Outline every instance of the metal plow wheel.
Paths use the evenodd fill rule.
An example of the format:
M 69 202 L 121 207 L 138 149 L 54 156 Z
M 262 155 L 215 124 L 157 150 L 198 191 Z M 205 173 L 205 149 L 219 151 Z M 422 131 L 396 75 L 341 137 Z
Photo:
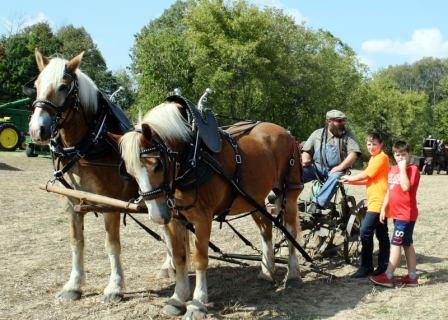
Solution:
M 341 186 L 340 191 L 339 201 L 330 204 L 330 209 L 324 210 L 321 215 L 316 216 L 306 211 L 308 202 L 302 202 L 298 204 L 302 232 L 299 241 L 308 254 L 314 259 L 320 259 L 340 255 L 348 264 L 353 259 L 358 259 L 361 247 L 359 238 L 361 222 L 366 212 L 366 201 L 363 200 L 357 203 L 354 197 L 346 194 Z M 282 252 L 286 246 L 286 242 L 279 233 L 276 237 L 276 252 Z

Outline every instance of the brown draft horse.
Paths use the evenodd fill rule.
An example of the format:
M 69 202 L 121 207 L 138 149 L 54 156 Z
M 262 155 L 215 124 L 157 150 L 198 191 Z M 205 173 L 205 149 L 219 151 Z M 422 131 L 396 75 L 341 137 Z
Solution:
M 86 149 L 86 138 L 92 135 L 92 127 L 104 120 L 108 130 L 113 130 L 114 122 L 102 111 L 97 87 L 90 78 L 78 69 L 82 59 L 83 52 L 69 61 L 59 58 L 50 59 L 43 56 L 36 48 L 35 57 L 40 73 L 34 83 L 36 99 L 33 104 L 34 110 L 29 125 L 31 138 L 38 143 L 47 144 L 50 139 L 58 138 L 60 142 L 60 148 L 67 150 L 74 146 L 80 146 L 79 149 Z M 96 145 L 89 149 L 87 156 L 76 161 L 64 175 L 64 179 L 72 188 L 95 193 L 127 201 L 137 195 L 138 187 L 134 180 L 126 181 L 120 177 L 118 166 L 121 160 L 120 154 L 107 145 L 100 137 Z M 66 300 L 78 300 L 81 296 L 81 286 L 85 279 L 84 258 L 84 243 L 83 226 L 85 213 L 75 212 L 73 206 L 80 201 L 69 197 L 67 204 L 67 210 L 70 226 L 70 240 L 72 252 L 72 268 L 69 280 L 57 297 Z M 112 212 L 103 214 L 106 232 L 105 248 L 109 256 L 111 269 L 110 280 L 104 291 L 103 302 L 122 300 L 123 293 L 124 279 L 120 256 L 121 247 L 120 242 L 120 212 Z M 70 161 L 70 156 L 62 154 L 59 158 L 63 167 Z M 94 152 L 94 156 L 90 156 L 90 151 Z
M 158 223 L 167 223 L 170 219 L 170 207 L 174 206 L 195 227 L 195 252 L 193 258 L 196 271 L 196 283 L 192 301 L 186 305 L 186 301 L 190 298 L 190 292 L 186 262 L 187 257 L 185 228 L 179 219 L 172 219 L 168 224 L 169 233 L 173 250 L 176 278 L 175 292 L 163 310 L 170 315 L 179 315 L 186 312 L 185 318 L 202 318 L 206 313 L 207 294 L 206 271 L 208 264 L 208 247 L 213 217 L 230 208 L 230 215 L 247 212 L 255 209 L 244 198 L 235 195 L 229 182 L 215 172 L 208 181 L 196 188 L 184 191 L 174 187 L 171 198 L 167 193 L 167 186 L 173 186 L 175 176 L 178 172 L 179 164 L 176 159 L 182 159 L 190 146 L 192 131 L 182 115 L 181 106 L 174 102 L 166 102 L 148 111 L 141 124 L 141 132 L 128 132 L 120 138 L 120 149 L 128 171 L 136 180 L 139 185 L 141 194 L 150 196 L 145 199 L 152 220 Z M 283 127 L 270 123 L 260 123 L 251 130 L 235 138 L 242 161 L 240 185 L 259 205 L 264 205 L 264 201 L 269 192 L 275 188 L 282 189 L 285 181 L 291 185 L 300 186 L 301 178 L 300 156 L 293 137 Z M 268 280 L 272 280 L 275 265 L 272 238 L 272 222 L 257 211 L 252 215 L 260 231 L 263 251 L 260 278 Z M 283 220 L 286 228 L 295 239 L 299 231 L 297 207 L 296 202 L 302 188 L 296 187 L 285 190 L 284 196 L 277 200 L 277 209 L 284 200 L 285 210 Z M 228 175 L 233 175 L 236 167 L 235 154 L 231 144 L 225 141 L 220 152 L 214 155 Z M 301 281 L 295 247 L 289 242 L 289 260 L 286 280 L 288 284 L 296 284 Z M 165 197 L 154 197 L 156 188 L 165 191 Z M 169 154 L 178 154 L 174 158 Z

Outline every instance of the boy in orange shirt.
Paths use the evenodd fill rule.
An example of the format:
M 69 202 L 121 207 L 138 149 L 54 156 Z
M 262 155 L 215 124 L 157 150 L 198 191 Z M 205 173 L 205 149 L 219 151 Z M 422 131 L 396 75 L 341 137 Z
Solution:
M 366 141 L 367 150 L 371 156 L 367 168 L 361 173 L 352 176 L 346 175 L 341 178 L 344 183 L 356 185 L 367 185 L 367 212 L 361 224 L 360 236 L 362 245 L 361 256 L 361 264 L 358 270 L 351 277 L 358 278 L 366 277 L 372 274 L 376 275 L 385 272 L 389 259 L 390 247 L 387 224 L 387 219 L 385 224 L 380 222 L 380 214 L 384 198 L 387 192 L 389 165 L 389 157 L 382 151 L 383 145 L 383 139 L 378 133 L 372 133 L 367 136 Z M 373 237 L 374 231 L 379 242 L 378 266 L 374 272 L 373 268 Z

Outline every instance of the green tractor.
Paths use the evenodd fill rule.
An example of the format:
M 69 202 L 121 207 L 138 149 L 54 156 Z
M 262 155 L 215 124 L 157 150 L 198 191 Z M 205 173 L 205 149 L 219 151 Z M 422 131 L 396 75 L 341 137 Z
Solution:
M 26 155 L 32 157 L 49 152 L 47 145 L 43 148 L 32 143 L 28 133 L 28 125 L 31 114 L 31 112 L 27 107 L 33 102 L 29 97 L 0 105 L 0 150 L 7 151 L 14 151 L 18 148 L 26 149 Z

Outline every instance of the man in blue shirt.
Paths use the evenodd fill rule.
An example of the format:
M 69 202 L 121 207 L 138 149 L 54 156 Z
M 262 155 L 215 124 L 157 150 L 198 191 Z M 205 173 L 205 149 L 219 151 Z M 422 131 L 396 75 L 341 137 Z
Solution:
M 310 136 L 302 148 L 302 165 L 304 169 L 303 178 L 304 183 L 315 180 L 319 177 L 324 183 L 319 192 L 312 200 L 313 204 L 311 208 L 312 213 L 318 213 L 322 209 L 326 209 L 336 191 L 338 181 L 354 163 L 361 153 L 359 145 L 354 136 L 345 126 L 347 117 L 344 113 L 338 110 L 329 110 L 326 115 L 326 127 L 315 130 Z

